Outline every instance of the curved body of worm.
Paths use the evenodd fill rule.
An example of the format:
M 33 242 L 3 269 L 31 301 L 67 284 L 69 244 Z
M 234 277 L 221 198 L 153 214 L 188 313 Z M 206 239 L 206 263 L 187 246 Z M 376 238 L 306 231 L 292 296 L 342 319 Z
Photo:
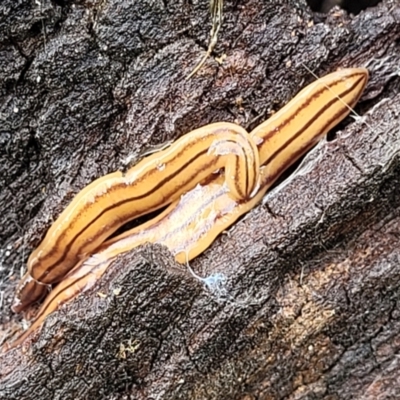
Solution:
M 125 173 L 117 172 L 105 176 L 96 180 L 81 191 L 73 200 L 51 227 L 40 245 L 30 256 L 28 262 L 28 271 L 34 280 L 42 284 L 51 284 L 59 282 L 81 259 L 85 258 L 103 243 L 105 239 L 128 221 L 167 205 L 220 169 L 225 168 L 225 182 L 232 196 L 241 199 L 249 197 L 257 184 L 259 172 L 259 157 L 257 148 L 244 129 L 232 123 L 215 123 L 190 132 L 175 142 L 168 148 L 146 158 Z M 32 292 L 38 297 L 39 289 L 25 279 L 19 290 L 19 298 L 14 305 L 14 310 L 20 311 L 33 300 Z
M 361 95 L 368 79 L 368 71 L 364 69 L 345 69 L 326 76 L 311 84 L 301 91 L 292 101 L 266 121 L 254 129 L 250 135 L 257 145 L 260 156 L 260 182 L 255 196 L 239 199 L 232 195 L 222 176 L 217 176 L 210 182 L 204 185 L 199 185 L 176 200 L 157 217 L 104 243 L 95 254 L 82 263 L 78 264 L 47 298 L 30 329 L 14 343 L 13 347 L 21 343 L 32 332 L 41 325 L 47 315 L 78 294 L 91 287 L 118 255 L 146 242 L 161 243 L 169 248 L 178 262 L 185 263 L 203 252 L 215 239 L 219 234 L 252 208 L 260 201 L 268 189 L 284 171 L 312 147 L 335 125 L 349 114 Z

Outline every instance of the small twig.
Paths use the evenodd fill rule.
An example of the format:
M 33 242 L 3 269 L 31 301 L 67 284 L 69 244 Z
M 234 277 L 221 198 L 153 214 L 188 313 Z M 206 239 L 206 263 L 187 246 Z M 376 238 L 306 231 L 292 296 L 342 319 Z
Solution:
M 195 74 L 197 73 L 204 64 L 207 59 L 211 54 L 214 49 L 216 44 L 219 31 L 222 24 L 223 12 L 223 0 L 210 0 L 210 11 L 212 19 L 212 28 L 210 34 L 210 41 L 207 52 L 191 73 L 187 76 L 187 80 L 191 78 Z

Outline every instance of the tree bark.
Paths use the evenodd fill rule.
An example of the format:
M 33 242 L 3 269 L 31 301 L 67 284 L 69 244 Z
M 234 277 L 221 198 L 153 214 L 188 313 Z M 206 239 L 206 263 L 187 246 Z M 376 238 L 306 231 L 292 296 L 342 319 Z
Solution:
M 0 399 L 391 399 L 400 397 L 400 148 L 400 2 L 387 0 L 353 18 L 337 8 L 326 15 L 313 14 L 304 1 L 235 1 L 224 4 L 224 21 L 215 51 L 195 77 L 185 80 L 205 52 L 210 28 L 207 1 L 27 1 L 4 0 L 0 6 L 0 222 L 0 297 L 1 313 L 0 338 L 6 339 L 24 322 L 9 311 L 15 286 L 28 255 L 43 237 L 50 224 L 80 189 L 97 177 L 132 163 L 149 147 L 176 138 L 200 126 L 217 121 L 235 121 L 250 130 L 285 103 L 313 79 L 309 69 L 321 76 L 340 67 L 367 66 L 372 77 L 357 109 L 362 117 L 348 119 L 304 160 L 301 168 L 268 194 L 263 202 L 218 240 L 190 265 L 201 276 L 220 279 L 197 280 L 162 247 L 148 244 L 120 257 L 93 289 L 49 317 L 35 340 L 25 349 L 18 348 L 0 355 Z

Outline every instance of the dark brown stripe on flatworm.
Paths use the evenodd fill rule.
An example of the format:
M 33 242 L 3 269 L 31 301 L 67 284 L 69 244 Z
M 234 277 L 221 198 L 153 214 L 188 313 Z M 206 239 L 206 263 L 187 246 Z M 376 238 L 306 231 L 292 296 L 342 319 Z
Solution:
M 262 146 L 263 143 L 268 140 L 275 135 L 293 120 L 297 115 L 300 111 L 309 106 L 310 103 L 319 97 L 327 91 L 329 91 L 333 88 L 338 84 L 342 83 L 343 78 L 338 78 L 335 82 L 331 83 L 329 87 L 324 86 L 315 93 L 312 97 L 308 99 L 300 105 L 295 109 L 293 110 L 292 114 L 285 119 L 279 126 L 275 128 L 263 137 L 262 138 L 263 142 L 258 146 Z M 361 73 L 355 73 L 347 78 L 352 78 L 356 76 L 360 76 L 361 80 L 365 79 L 365 75 Z
M 333 98 L 331 101 L 326 104 L 300 129 L 293 136 L 292 134 L 289 140 L 288 140 L 272 154 L 269 157 L 264 163 L 263 165 L 268 164 L 272 160 L 280 153 L 284 150 L 308 128 L 328 110 L 332 105 L 336 104 L 338 100 L 337 98 Z M 363 76 L 355 82 L 352 86 L 344 91 L 337 96 L 340 98 L 342 98 L 355 89 L 364 78 Z M 347 107 L 343 104 L 344 110 L 348 111 Z M 325 125 L 325 127 L 329 125 Z
M 289 164 L 284 164 L 282 168 L 275 173 L 275 174 L 270 176 L 266 176 L 261 185 L 261 188 L 271 184 L 291 165 L 310 149 L 314 144 L 315 139 L 307 143 L 294 153 L 292 153 L 291 160 L 294 160 Z M 349 109 L 345 108 L 340 111 L 336 113 L 333 117 L 329 119 L 325 125 L 321 128 L 321 132 L 323 132 L 335 121 L 341 117 L 341 115 L 346 114 Z M 351 101 L 353 103 L 359 97 L 358 93 Z

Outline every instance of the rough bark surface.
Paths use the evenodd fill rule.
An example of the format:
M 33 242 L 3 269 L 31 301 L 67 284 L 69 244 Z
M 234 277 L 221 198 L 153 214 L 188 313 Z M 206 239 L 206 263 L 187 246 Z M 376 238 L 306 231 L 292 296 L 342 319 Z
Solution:
M 197 127 L 214 121 L 236 121 L 250 130 L 293 97 L 300 88 L 314 79 L 304 66 L 321 75 L 345 66 L 368 66 L 372 77 L 358 109 L 362 118 L 348 118 L 337 133 L 310 154 L 299 171 L 269 194 L 264 201 L 190 264 L 199 275 L 221 278 L 201 282 L 175 263 L 166 249 L 148 244 L 119 258 L 95 288 L 48 318 L 39 336 L 24 352 L 19 348 L 0 355 L 0 399 L 391 399 L 400 397 L 400 46 L 400 2 L 387 0 L 353 18 L 335 8 L 326 16 L 313 14 L 303 1 L 225 1 L 224 23 L 214 54 L 224 59 L 221 65 L 212 57 L 192 80 L 184 80 L 207 49 L 209 28 L 208 1 L 135 1 L 3 0 L 0 5 L 0 306 L 0 338 L 4 339 L 24 322 L 9 312 L 14 287 L 28 255 L 76 192 L 97 177 L 127 165 L 149 147 L 173 139 Z

